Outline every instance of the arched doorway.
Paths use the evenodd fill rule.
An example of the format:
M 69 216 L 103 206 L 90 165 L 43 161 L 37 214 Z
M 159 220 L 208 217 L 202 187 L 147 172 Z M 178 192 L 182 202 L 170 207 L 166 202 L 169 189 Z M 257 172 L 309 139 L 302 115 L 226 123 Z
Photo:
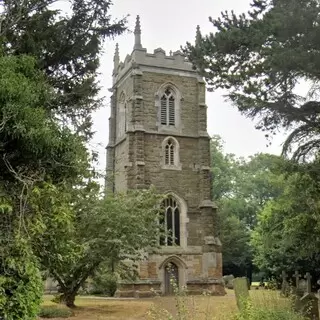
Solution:
M 179 270 L 178 266 L 174 263 L 173 262 L 169 262 L 165 267 L 164 269 L 165 269 L 164 275 L 165 293 L 167 295 L 173 295 L 174 293 L 175 288 L 179 288 Z

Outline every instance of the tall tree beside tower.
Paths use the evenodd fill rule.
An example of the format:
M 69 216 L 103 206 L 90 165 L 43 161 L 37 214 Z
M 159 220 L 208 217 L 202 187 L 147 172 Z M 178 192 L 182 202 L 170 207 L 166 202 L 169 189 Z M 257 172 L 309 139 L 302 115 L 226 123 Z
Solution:
M 227 90 L 227 95 L 232 103 L 242 114 L 258 121 L 257 128 L 265 131 L 267 136 L 275 134 L 278 129 L 284 128 L 291 131 L 284 145 L 284 153 L 292 155 L 294 159 L 306 159 L 317 154 L 320 147 L 319 124 L 320 103 L 318 95 L 320 78 L 319 74 L 320 66 L 319 62 L 320 12 L 320 3 L 316 0 L 253 0 L 250 12 L 237 15 L 233 12 L 223 12 L 220 18 L 209 18 L 216 31 L 204 36 L 199 33 L 197 44 L 193 45 L 188 43 L 184 50 L 194 65 L 205 77 L 210 89 L 221 88 Z M 306 97 L 298 93 L 297 86 L 302 80 L 312 85 Z
M 92 136 L 91 123 L 91 113 L 100 106 L 101 100 L 97 98 L 98 87 L 96 78 L 103 41 L 108 38 L 121 33 L 125 30 L 125 19 L 113 22 L 109 12 L 111 1 L 89 1 L 81 0 L 72 2 L 68 14 L 51 8 L 59 1 L 10 1 L 1 2 L 0 54 L 1 76 L 0 103 L 0 214 L 0 263 L 0 315 L 8 320 L 17 319 L 34 319 L 41 298 L 42 286 L 35 257 L 30 244 L 31 237 L 43 227 L 37 219 L 30 225 L 30 220 L 36 218 L 35 211 L 30 202 L 30 198 L 35 190 L 41 194 L 45 185 L 73 185 L 79 180 L 90 175 L 90 157 L 84 143 Z M 61 211 L 54 219 L 66 219 Z

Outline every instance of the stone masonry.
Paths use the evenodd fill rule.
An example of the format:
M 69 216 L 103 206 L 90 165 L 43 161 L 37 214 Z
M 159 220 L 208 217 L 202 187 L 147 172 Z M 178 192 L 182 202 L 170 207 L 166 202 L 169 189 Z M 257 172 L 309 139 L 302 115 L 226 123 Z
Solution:
M 222 282 L 222 263 L 221 244 L 216 235 L 215 216 L 216 208 L 211 199 L 211 187 L 209 137 L 207 133 L 207 127 L 205 96 L 205 83 L 192 66 L 179 51 L 167 55 L 160 47 L 150 54 L 141 45 L 140 21 L 138 16 L 135 31 L 135 42 L 132 54 L 127 56 L 124 62 L 120 62 L 118 48 L 115 53 L 111 105 L 111 115 L 109 121 L 109 143 L 107 147 L 107 168 L 106 191 L 111 192 L 118 192 L 130 189 L 147 188 L 153 184 L 159 192 L 167 194 L 176 201 L 179 214 L 178 223 L 175 227 L 180 240 L 179 245 L 164 245 L 157 254 L 150 254 L 146 260 L 140 262 L 138 280 L 128 283 L 122 283 L 117 293 L 118 296 L 127 297 L 131 296 L 144 297 L 157 293 L 165 294 L 170 292 L 166 281 L 168 264 L 172 263 L 177 267 L 176 276 L 180 287 L 186 287 L 190 294 L 200 294 L 205 291 L 211 294 L 224 294 Z M 162 101 L 165 92 L 171 92 L 175 100 L 170 106 Z M 169 109 L 168 114 L 173 124 L 164 124 L 166 105 Z M 169 154 L 168 140 L 172 145 L 173 151 Z

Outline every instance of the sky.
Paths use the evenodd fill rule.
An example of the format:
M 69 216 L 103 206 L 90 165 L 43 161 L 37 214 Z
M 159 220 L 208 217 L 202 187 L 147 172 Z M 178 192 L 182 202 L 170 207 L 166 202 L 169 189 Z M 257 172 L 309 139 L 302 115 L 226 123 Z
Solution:
M 187 42 L 194 42 L 197 24 L 199 25 L 203 35 L 215 30 L 209 20 L 209 16 L 217 18 L 223 10 L 233 10 L 237 13 L 242 13 L 249 9 L 250 0 L 156 0 L 113 0 L 113 5 L 110 12 L 113 18 L 121 18 L 128 15 L 129 30 L 133 30 L 137 14 L 140 16 L 142 35 L 142 46 L 153 54 L 153 50 L 160 47 L 167 52 L 179 50 Z M 280 154 L 281 150 L 281 144 L 285 138 L 284 134 L 280 134 L 273 139 L 271 146 L 267 146 L 267 142 L 263 132 L 256 130 L 253 121 L 242 116 L 237 109 L 228 102 L 224 97 L 225 92 L 221 91 L 207 92 L 208 118 L 208 133 L 212 135 L 217 134 L 221 136 L 225 143 L 225 151 L 236 155 L 246 157 L 261 152 Z M 106 154 L 105 148 L 108 142 L 108 120 L 110 112 L 109 98 L 111 93 L 107 90 L 112 86 L 113 57 L 116 43 L 119 43 L 120 57 L 123 62 L 126 55 L 132 52 L 134 40 L 134 34 L 127 32 L 113 40 L 109 39 L 105 45 L 103 54 L 101 58 L 100 77 L 101 93 L 105 98 L 104 107 L 95 113 L 93 118 L 95 135 L 90 146 L 99 152 L 99 169 L 104 171 Z

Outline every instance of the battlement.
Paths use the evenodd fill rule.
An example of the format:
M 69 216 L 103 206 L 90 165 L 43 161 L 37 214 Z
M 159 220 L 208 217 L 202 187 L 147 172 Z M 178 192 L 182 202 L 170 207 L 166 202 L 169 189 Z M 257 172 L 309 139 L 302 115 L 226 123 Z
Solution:
M 180 50 L 174 52 L 170 51 L 168 56 L 162 48 L 155 49 L 153 53 L 148 53 L 141 43 L 141 29 L 139 16 L 138 15 L 134 32 L 135 40 L 132 55 L 128 54 L 123 62 L 120 62 L 118 45 L 116 46 L 116 50 L 114 58 L 113 83 L 117 82 L 131 70 L 134 69 L 138 70 L 151 68 L 155 69 L 168 70 L 188 73 L 193 76 L 197 76 L 197 71 L 193 69 L 192 63 L 189 62 Z M 201 31 L 197 30 L 198 34 Z
M 129 70 L 133 69 L 137 69 L 141 66 L 175 70 L 190 72 L 196 74 L 196 72 L 193 68 L 192 64 L 186 58 L 180 50 L 174 52 L 170 51 L 169 55 L 166 55 L 166 51 L 161 48 L 155 49 L 153 53 L 148 53 L 147 50 L 142 48 L 134 50 L 131 55 L 127 55 L 124 61 L 119 63 L 117 67 L 114 71 L 114 83 L 121 79 Z

